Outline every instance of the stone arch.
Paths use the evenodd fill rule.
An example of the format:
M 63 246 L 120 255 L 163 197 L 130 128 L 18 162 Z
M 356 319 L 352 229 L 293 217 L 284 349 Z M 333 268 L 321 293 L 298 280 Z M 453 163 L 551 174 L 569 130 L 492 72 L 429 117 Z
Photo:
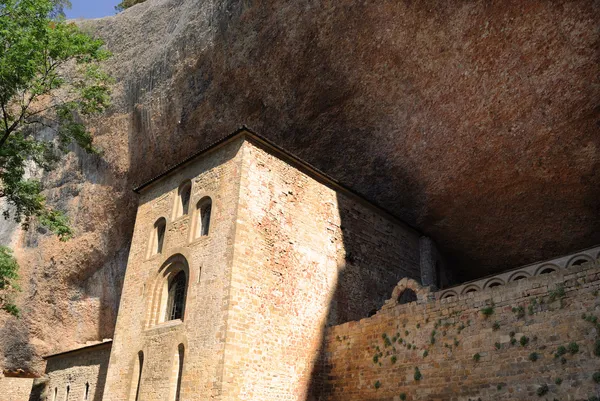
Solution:
M 509 276 L 508 281 L 509 282 L 517 281 L 523 279 L 525 279 L 531 277 L 531 275 L 529 272 L 525 271 L 516 271 Z
M 413 302 L 419 300 L 425 299 L 429 290 L 428 288 L 422 286 L 416 281 L 412 279 L 407 278 L 403 278 L 397 285 L 392 292 L 391 299 L 386 302 L 386 304 L 399 305 L 401 301 L 406 301 L 402 297 L 404 293 L 410 294 L 414 293 L 415 298 L 408 302 Z
M 470 284 L 470 285 L 465 286 L 461 292 L 461 294 L 466 294 L 474 292 L 478 292 L 482 289 L 478 286 L 474 284 Z
M 456 291 L 452 290 L 447 290 L 441 294 L 440 299 L 446 299 L 452 297 L 457 297 L 458 295 L 458 293 Z
M 571 267 L 580 265 L 584 263 L 593 262 L 593 258 L 585 254 L 580 254 L 573 256 L 569 261 L 568 260 L 567 267 Z
M 492 278 L 485 283 L 483 287 L 485 289 L 492 288 L 505 285 L 505 283 L 502 279 L 495 277 L 496 278 Z
M 551 263 L 547 263 L 542 265 L 537 268 L 534 275 L 537 276 L 545 274 L 549 274 L 555 272 L 559 270 L 559 266 L 556 265 Z
M 149 313 L 148 326 L 152 326 L 167 321 L 166 316 L 166 309 L 169 298 L 169 287 L 173 279 L 177 277 L 181 277 L 182 272 L 185 276 L 185 288 L 183 294 L 184 303 L 181 319 L 185 319 L 186 310 L 185 306 L 188 292 L 192 277 L 190 273 L 190 268 L 186 258 L 182 254 L 178 253 L 169 257 L 161 266 L 153 278 L 153 282 L 151 288 L 153 288 L 149 309 Z

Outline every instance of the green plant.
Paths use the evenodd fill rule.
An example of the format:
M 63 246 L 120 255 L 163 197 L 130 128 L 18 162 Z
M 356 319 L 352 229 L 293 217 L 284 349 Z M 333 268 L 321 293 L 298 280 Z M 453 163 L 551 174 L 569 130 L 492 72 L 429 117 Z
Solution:
M 536 389 L 536 394 L 541 397 L 542 396 L 548 393 L 549 389 L 547 385 L 548 384 L 543 384 L 542 386 L 538 387 L 537 391 Z
M 420 323 L 417 323 L 416 326 L 417 329 L 421 328 L 420 327 Z
M 494 306 L 492 305 L 493 306 L 488 306 L 480 310 L 480 311 L 486 318 L 490 316 L 494 313 Z
M 529 342 L 529 338 L 525 336 L 522 336 L 519 341 L 521 345 L 521 346 L 525 347 Z
M 501 343 L 497 342 L 495 343 L 495 347 L 497 350 L 501 349 L 502 345 L 501 347 Z
M 561 379 L 563 378 L 558 378 L 556 380 L 555 378 L 555 383 L 558 387 L 559 386 L 561 385 L 563 380 Z
M 497 387 L 497 389 L 499 392 L 502 388 L 502 384 L 498 384 Z
M 511 337 L 510 343 L 511 345 L 515 345 L 517 342 L 517 340 L 513 337 L 512 339 Z
M 558 358 L 566 354 L 567 352 L 567 351 L 566 347 L 562 346 L 559 346 L 556 351 L 554 355 L 555 358 Z
M 479 362 L 479 361 L 481 357 L 482 356 L 478 353 L 477 353 L 473 355 L 473 359 L 475 362 Z
M 376 390 L 380 388 L 381 387 L 381 383 L 378 379 L 374 384 L 374 387 Z
M 554 290 L 550 292 L 550 296 L 549 298 L 550 302 L 554 302 L 555 300 L 564 298 L 566 294 L 565 295 L 565 291 L 564 286 L 560 285 L 557 285 L 555 289 L 556 290 Z
M 429 353 L 428 350 L 424 350 L 423 354 L 423 358 L 427 357 Z
M 393 355 L 390 360 L 391 360 L 391 363 L 394 364 L 397 362 L 397 356 Z
M 400 393 L 399 397 L 402 401 L 406 400 L 406 396 L 407 397 L 405 393 Z
M 19 278 L 18 273 L 18 263 L 12 254 L 12 250 L 4 246 L 0 246 L 0 309 L 1 309 L 16 317 L 19 317 L 19 311 L 14 302 L 14 297 L 20 290 L 18 283 Z
M 492 328 L 495 332 L 496 331 L 500 329 L 500 326 L 499 321 L 498 323 L 497 321 L 493 323 Z
M 579 347 L 577 343 L 576 342 L 572 342 L 570 343 L 569 343 L 567 348 L 568 348 L 569 353 L 570 353 L 573 355 L 579 352 Z
M 534 352 L 529 355 L 528 359 L 533 362 L 537 361 L 539 359 L 539 355 L 535 352 Z
M 416 381 L 420 381 L 422 379 L 422 375 L 418 367 L 415 367 L 414 374 L 414 380 Z
M 600 383 L 600 370 L 599 372 L 595 372 L 592 377 L 594 382 L 596 383 Z
M 517 318 L 522 318 L 525 316 L 525 312 L 523 306 L 517 306 L 519 307 L 513 307 L 511 311 L 517 315 Z

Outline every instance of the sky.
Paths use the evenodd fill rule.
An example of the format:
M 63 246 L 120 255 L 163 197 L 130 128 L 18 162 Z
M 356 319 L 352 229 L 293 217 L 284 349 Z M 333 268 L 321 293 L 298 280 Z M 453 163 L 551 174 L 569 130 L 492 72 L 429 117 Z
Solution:
M 121 0 L 71 0 L 72 6 L 71 10 L 66 10 L 66 17 L 70 19 L 75 18 L 97 18 L 115 14 L 114 8 Z

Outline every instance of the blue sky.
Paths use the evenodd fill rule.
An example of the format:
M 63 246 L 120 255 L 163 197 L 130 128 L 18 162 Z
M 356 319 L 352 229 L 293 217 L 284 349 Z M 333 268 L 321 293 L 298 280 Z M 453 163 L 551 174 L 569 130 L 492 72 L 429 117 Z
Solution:
M 114 6 L 118 4 L 121 0 L 71 0 L 72 6 L 71 10 L 65 10 L 67 18 L 97 18 L 115 14 Z

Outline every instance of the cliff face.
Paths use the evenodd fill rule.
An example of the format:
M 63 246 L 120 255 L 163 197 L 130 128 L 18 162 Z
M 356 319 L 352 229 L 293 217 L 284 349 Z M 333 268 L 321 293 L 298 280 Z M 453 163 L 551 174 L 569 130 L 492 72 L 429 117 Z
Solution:
M 321 1 L 149 0 L 114 17 L 82 22 L 86 28 L 105 39 L 114 56 L 105 66 L 117 78 L 112 111 L 92 123 L 99 146 L 106 150 L 102 160 L 74 152 L 60 170 L 45 178 L 49 200 L 67 209 L 79 235 L 65 244 L 35 229 L 25 234 L 6 224 L 0 235 L 17 250 L 23 271 L 22 320 L 4 319 L 0 337 L 6 367 L 37 360 L 37 355 L 112 334 L 137 201 L 130 188 L 244 123 L 433 236 L 464 278 L 478 276 L 600 243 L 599 195 L 600 141 L 600 3 L 596 1 L 553 1 L 455 2 L 443 5 L 436 1 Z

